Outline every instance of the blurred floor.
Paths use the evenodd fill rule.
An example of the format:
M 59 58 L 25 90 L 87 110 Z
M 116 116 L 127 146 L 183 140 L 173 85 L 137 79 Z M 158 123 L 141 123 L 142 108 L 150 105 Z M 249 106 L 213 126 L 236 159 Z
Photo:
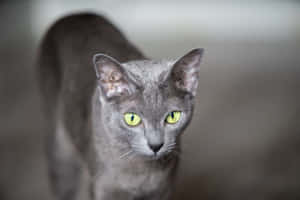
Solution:
M 244 40 L 238 35 L 236 39 L 225 40 L 221 32 L 210 38 L 204 33 L 197 38 L 198 32 L 192 33 L 184 32 L 179 33 L 172 30 L 158 39 L 159 33 L 146 35 L 137 27 L 122 24 L 122 19 L 112 17 L 138 46 L 153 58 L 175 58 L 198 46 L 205 47 L 206 51 L 202 66 L 199 93 L 194 118 L 183 138 L 182 163 L 174 199 L 214 199 L 218 200 L 249 199 L 283 199 L 287 200 L 300 199 L 300 155 L 300 127 L 299 123 L 300 99 L 300 42 L 300 26 L 292 28 L 287 36 L 278 34 L 271 40 L 259 40 L 259 33 L 252 41 L 250 37 Z M 1 18 L 0 57 L 0 167 L 0 200 L 51 199 L 48 189 L 43 150 L 43 123 L 34 76 L 33 65 L 39 38 L 46 28 L 59 15 L 50 17 L 39 33 L 33 26 L 33 9 L 37 7 L 29 3 L 3 3 L 0 7 Z M 299 9 L 299 4 L 295 1 L 293 5 Z M 61 10 L 65 14 L 70 11 Z M 111 11 L 108 16 L 114 16 Z M 214 40 L 218 35 L 220 40 Z M 154 1 L 154 5 L 159 3 Z

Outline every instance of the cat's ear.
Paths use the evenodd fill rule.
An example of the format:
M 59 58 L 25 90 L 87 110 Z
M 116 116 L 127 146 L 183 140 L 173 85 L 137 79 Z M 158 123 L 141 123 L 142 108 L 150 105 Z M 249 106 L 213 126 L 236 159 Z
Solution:
M 173 66 L 171 73 L 171 78 L 175 87 L 176 88 L 182 91 L 188 92 L 189 93 L 193 96 L 195 96 L 197 91 L 199 76 L 200 64 L 204 51 L 204 49 L 200 48 L 198 49 L 194 49 L 176 61 L 174 65 Z
M 97 54 L 93 56 L 93 61 L 99 86 L 100 86 L 102 95 L 104 95 L 107 99 L 111 99 L 113 97 L 128 95 L 132 94 L 134 90 L 134 86 L 133 85 L 129 79 L 126 72 L 118 61 L 111 57 L 104 54 Z

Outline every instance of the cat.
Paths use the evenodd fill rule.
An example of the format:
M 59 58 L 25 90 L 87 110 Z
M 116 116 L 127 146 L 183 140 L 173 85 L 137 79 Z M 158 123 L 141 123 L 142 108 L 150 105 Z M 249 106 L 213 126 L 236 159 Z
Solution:
M 130 43 L 120 31 L 103 17 L 92 13 L 82 13 L 66 16 L 54 23 L 43 38 L 38 52 L 37 67 L 39 84 L 47 123 L 46 132 L 46 150 L 50 184 L 56 199 L 61 200 L 79 199 L 81 187 L 87 187 L 89 199 L 98 200 L 164 200 L 170 198 L 176 172 L 178 166 L 180 149 L 180 136 L 191 121 L 194 108 L 194 101 L 197 90 L 200 64 L 204 50 L 200 48 L 192 50 L 177 60 L 152 60 L 147 58 L 134 45 Z M 83 181 L 83 173 L 87 171 L 87 182 Z

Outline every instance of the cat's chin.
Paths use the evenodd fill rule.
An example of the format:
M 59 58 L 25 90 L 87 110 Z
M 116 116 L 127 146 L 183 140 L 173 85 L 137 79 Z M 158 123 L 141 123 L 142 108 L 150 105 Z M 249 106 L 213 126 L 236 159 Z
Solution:
M 173 152 L 169 153 L 163 153 L 148 155 L 140 155 L 142 158 L 148 161 L 158 161 L 168 159 L 173 157 L 175 156 L 171 153 Z

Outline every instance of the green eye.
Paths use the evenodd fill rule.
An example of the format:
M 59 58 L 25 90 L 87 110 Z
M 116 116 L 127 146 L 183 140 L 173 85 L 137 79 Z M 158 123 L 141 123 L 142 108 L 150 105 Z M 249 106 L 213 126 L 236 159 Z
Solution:
M 169 113 L 166 119 L 166 122 L 170 124 L 174 124 L 178 122 L 181 116 L 181 112 L 179 111 L 173 111 Z
M 124 115 L 124 119 L 126 123 L 130 126 L 137 126 L 141 121 L 141 119 L 137 114 L 129 112 L 130 113 L 125 113 Z

